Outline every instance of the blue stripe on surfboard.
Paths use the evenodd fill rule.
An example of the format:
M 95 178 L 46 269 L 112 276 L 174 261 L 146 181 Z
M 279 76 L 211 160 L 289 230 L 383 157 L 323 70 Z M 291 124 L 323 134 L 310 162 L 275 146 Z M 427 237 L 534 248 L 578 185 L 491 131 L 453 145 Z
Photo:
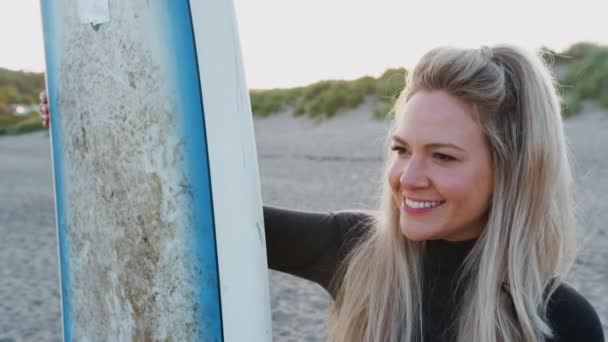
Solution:
M 192 207 L 193 234 L 192 241 L 196 259 L 194 263 L 197 270 L 199 289 L 198 299 L 201 311 L 198 318 L 205 335 L 205 340 L 212 341 L 223 341 L 223 334 L 221 312 L 221 300 L 219 284 L 219 268 L 217 260 L 217 252 L 211 183 L 204 116 L 203 100 L 200 86 L 198 62 L 193 30 L 190 8 L 188 0 L 167 0 L 167 12 L 170 22 L 169 39 L 174 45 L 173 56 L 174 60 L 172 73 L 176 78 L 178 101 L 180 105 L 181 130 L 186 140 L 184 148 L 187 168 L 187 177 L 190 181 L 193 202 Z
M 60 126 L 61 114 L 57 106 L 57 96 L 56 92 L 57 88 L 58 56 L 54 45 L 59 39 L 55 31 L 57 27 L 54 22 L 56 18 L 53 8 L 53 1 L 40 1 L 43 26 L 45 51 L 46 69 L 47 92 L 50 109 L 53 114 L 51 118 L 51 132 L 53 144 L 52 148 L 55 183 L 56 209 L 56 219 L 58 231 L 58 240 L 60 271 L 63 330 L 63 336 L 65 341 L 72 341 L 71 324 L 71 311 L 68 291 L 70 286 L 69 282 L 68 251 L 67 246 L 63 194 L 64 190 L 63 185 L 63 173 L 61 160 L 62 156 L 60 148 L 61 144 L 61 137 Z

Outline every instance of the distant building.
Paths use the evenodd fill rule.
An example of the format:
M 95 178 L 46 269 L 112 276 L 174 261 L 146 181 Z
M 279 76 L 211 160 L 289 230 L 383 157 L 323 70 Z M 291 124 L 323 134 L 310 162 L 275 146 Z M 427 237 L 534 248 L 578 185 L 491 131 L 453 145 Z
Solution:
M 30 114 L 34 112 L 38 112 L 38 105 L 13 104 L 10 104 L 6 106 L 7 113 L 16 116 L 25 116 Z

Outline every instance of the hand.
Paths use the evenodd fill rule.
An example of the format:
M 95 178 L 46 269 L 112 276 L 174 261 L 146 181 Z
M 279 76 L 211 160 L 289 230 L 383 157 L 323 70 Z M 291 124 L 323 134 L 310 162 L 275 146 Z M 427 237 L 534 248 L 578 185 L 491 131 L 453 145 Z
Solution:
M 44 127 L 48 129 L 49 128 L 50 114 L 48 103 L 48 99 L 47 97 L 46 90 L 44 90 L 39 94 L 40 100 L 39 108 L 40 118 L 41 122 L 43 126 Z

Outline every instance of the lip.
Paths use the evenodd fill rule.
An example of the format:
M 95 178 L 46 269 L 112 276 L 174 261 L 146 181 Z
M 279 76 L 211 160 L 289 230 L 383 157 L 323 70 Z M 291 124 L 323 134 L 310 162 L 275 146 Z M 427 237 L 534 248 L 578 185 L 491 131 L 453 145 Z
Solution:
M 434 207 L 424 208 L 413 208 L 406 205 L 405 200 L 406 198 L 417 202 L 429 202 L 433 200 L 430 200 L 418 199 L 410 197 L 402 197 L 401 208 L 406 212 L 412 214 L 421 214 L 429 212 L 442 206 L 445 202 L 446 201 L 441 201 L 442 203 Z

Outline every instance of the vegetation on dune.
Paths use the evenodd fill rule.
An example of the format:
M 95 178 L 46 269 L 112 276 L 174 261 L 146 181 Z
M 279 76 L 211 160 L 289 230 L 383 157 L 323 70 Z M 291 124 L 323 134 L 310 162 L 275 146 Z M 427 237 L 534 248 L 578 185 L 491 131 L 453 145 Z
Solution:
M 573 94 L 569 93 L 562 95 L 562 114 L 565 118 L 581 112 L 582 110 L 582 102 L 580 98 Z
M 341 109 L 348 109 L 357 107 L 363 102 L 366 96 L 374 93 L 375 89 L 375 82 L 374 78 L 366 76 L 353 81 L 335 80 L 331 80 L 321 81 L 304 88 L 301 96 L 297 101 L 294 110 L 294 115 L 307 115 L 312 118 L 328 118 L 333 116 Z
M 395 68 L 391 69 L 388 69 L 378 78 L 377 82 L 376 95 L 379 101 L 373 111 L 373 116 L 378 119 L 383 119 L 387 117 L 391 111 L 392 108 L 395 101 L 405 86 L 407 74 L 407 70 L 403 68 Z
M 38 113 L 33 113 L 23 116 L 14 116 L 11 112 L 11 105 L 34 105 L 38 103 L 38 94 L 44 87 L 44 75 L 41 73 L 35 73 L 11 70 L 0 68 L 0 135 L 22 133 L 43 128 L 38 117 Z
M 24 117 L 16 117 L 8 115 L 0 115 L 0 135 L 17 134 L 26 133 L 38 130 L 43 129 L 43 127 L 40 121 L 38 113 L 32 113 Z
M 0 112 L 5 112 L 7 104 L 34 104 L 38 102 L 38 94 L 44 87 L 44 75 L 41 73 L 35 73 L 19 71 L 14 71 L 2 68 L 0 68 Z
M 563 98 L 563 112 L 565 116 L 569 116 L 578 113 L 582 110 L 581 102 L 584 100 L 589 100 L 608 110 L 608 47 L 602 46 L 594 46 L 588 44 L 573 50 L 579 54 L 572 53 L 577 57 L 573 61 L 569 63 L 565 73 L 559 79 L 560 87 Z
M 367 76 L 352 80 L 323 80 L 306 86 L 283 89 L 250 89 L 251 108 L 254 115 L 260 117 L 287 110 L 292 111 L 293 115 L 321 119 L 329 118 L 341 111 L 357 107 L 369 98 L 375 106 L 370 114 L 379 119 L 384 119 L 391 111 L 395 100 L 405 85 L 407 70 L 403 68 L 394 68 L 387 70 L 377 78 Z M 584 102 L 593 102 L 602 107 L 608 109 L 608 47 L 586 42 L 578 42 L 560 53 L 544 47 L 539 50 L 542 57 L 553 69 L 557 77 L 562 98 L 562 112 L 565 117 L 581 112 Z M 9 70 L 0 68 L 0 135 L 27 132 L 42 128 L 37 113 L 21 116 L 11 115 L 15 105 L 33 105 L 38 103 L 38 94 L 44 87 L 44 74 Z
M 301 86 L 296 88 L 263 90 L 250 89 L 250 97 L 252 112 L 259 116 L 263 117 L 283 110 L 286 106 L 295 104 L 295 100 L 300 97 L 304 89 Z
M 387 70 L 377 79 L 370 76 L 366 76 L 353 80 L 323 80 L 305 87 L 284 89 L 256 90 L 251 91 L 252 110 L 254 115 L 263 117 L 286 108 L 290 105 L 293 106 L 293 115 L 298 116 L 304 115 L 317 119 L 330 118 L 340 111 L 354 108 L 362 104 L 367 97 L 373 97 L 377 99 L 376 107 L 373 114 L 377 117 L 383 117 L 389 112 L 394 100 L 405 85 L 406 70 L 401 68 Z
M 578 61 L 586 56 L 591 52 L 595 50 L 599 47 L 597 44 L 586 42 L 579 42 L 572 45 L 562 52 L 558 52 L 547 47 L 540 47 L 539 52 L 545 61 L 550 65 L 562 65 L 567 64 Z
M 329 118 L 339 111 L 359 106 L 368 95 L 376 99 L 372 115 L 379 119 L 385 118 L 390 112 L 396 98 L 405 85 L 407 70 L 402 68 L 387 69 L 378 79 L 368 76 L 353 80 L 324 80 L 301 88 L 261 90 L 252 91 L 252 108 L 255 116 L 264 116 L 293 107 L 293 115 L 306 115 L 313 118 Z M 554 70 L 557 76 L 562 100 L 562 112 L 565 117 L 581 112 L 583 100 L 590 100 L 603 107 L 608 109 L 608 47 L 586 42 L 578 42 L 560 53 L 545 47 L 539 50 L 540 55 Z M 289 93 L 291 96 L 277 96 L 281 92 Z M 260 105 L 271 102 L 272 106 Z

